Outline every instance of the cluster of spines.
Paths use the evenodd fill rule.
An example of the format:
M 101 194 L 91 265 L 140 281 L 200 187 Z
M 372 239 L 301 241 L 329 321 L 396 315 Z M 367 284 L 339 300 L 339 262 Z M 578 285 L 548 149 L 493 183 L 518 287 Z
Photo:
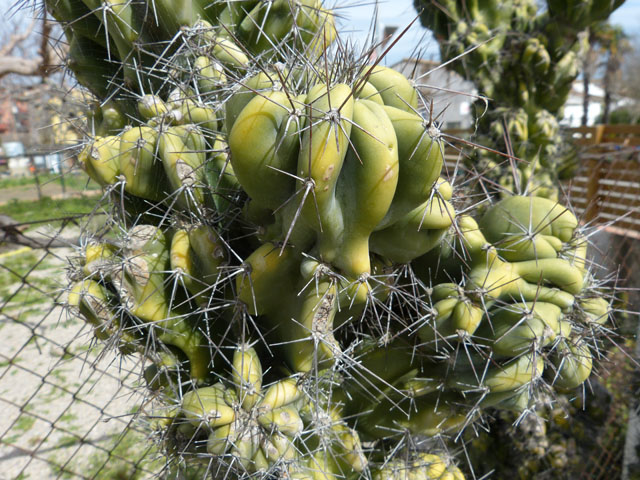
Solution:
M 540 361 L 515 350 L 513 362 L 493 365 L 493 357 L 476 362 L 466 353 L 483 341 L 474 329 L 493 320 L 485 302 L 499 295 L 469 287 L 475 254 L 509 264 L 505 239 L 486 239 L 473 218 L 455 213 L 451 184 L 439 178 L 443 149 L 434 124 L 419 113 L 418 94 L 404 76 L 383 67 L 330 64 L 327 56 L 301 62 L 299 55 L 280 55 L 281 63 L 251 72 L 249 50 L 239 47 L 246 60 L 218 68 L 211 59 L 194 53 L 186 63 L 178 57 L 166 57 L 176 89 L 138 96 L 136 115 L 103 105 L 97 118 L 101 134 L 81 156 L 89 173 L 110 191 L 121 222 L 135 226 L 110 248 L 103 242 L 86 249 L 82 279 L 72 289 L 70 301 L 95 326 L 96 337 L 117 339 L 123 353 L 139 352 L 151 362 L 146 377 L 161 402 L 173 407 L 161 425 L 168 453 L 186 459 L 224 463 L 247 475 L 274 473 L 289 461 L 305 479 L 341 475 L 348 469 L 394 479 L 404 467 L 415 478 L 431 478 L 417 456 L 402 464 L 380 455 L 404 435 L 448 436 L 474 424 L 485 407 L 528 409 L 535 402 L 542 372 Z M 304 395 L 307 405 L 294 405 L 302 422 L 290 429 L 255 412 L 265 391 L 234 360 L 237 352 L 261 358 L 274 386 L 291 381 L 290 374 L 308 386 Z M 549 288 L 543 267 L 510 273 L 500 286 L 515 307 L 502 309 L 521 319 L 534 314 L 539 290 Z M 288 431 L 302 460 L 287 459 L 290 449 L 276 452 L 265 442 L 274 430 Z M 577 303 L 601 322 L 609 315 L 606 301 L 592 300 Z M 384 208 L 374 204 L 379 181 L 392 181 Z M 200 44 L 199 30 L 214 29 L 201 23 L 190 31 L 189 43 Z M 436 276 L 464 277 L 454 289 Z M 205 397 L 221 408 L 217 414 L 201 408 Z M 532 297 L 518 303 L 518 284 Z M 558 212 L 542 222 L 541 231 L 553 223 Z M 441 302 L 455 303 L 447 317 Z M 254 389 L 253 400 L 245 401 L 248 386 Z M 241 419 L 250 433 L 237 433 Z M 359 436 L 372 444 L 362 451 Z M 258 341 L 254 350 L 246 348 L 247 340 Z M 326 383 L 338 385 L 328 397 Z M 327 444 L 343 452 L 327 454 Z M 380 157 L 380 169 L 367 170 Z M 562 375 L 548 382 L 560 386 Z

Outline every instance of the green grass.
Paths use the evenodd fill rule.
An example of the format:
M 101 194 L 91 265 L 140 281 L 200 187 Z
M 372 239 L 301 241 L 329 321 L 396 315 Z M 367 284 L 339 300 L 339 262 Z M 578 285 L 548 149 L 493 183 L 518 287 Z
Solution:
M 77 419 L 77 417 L 75 414 L 68 412 L 61 416 L 59 420 L 57 421 L 64 423 L 72 422 L 73 421 Z
M 2 441 L 7 444 L 10 445 L 17 443 L 23 436 L 24 434 L 32 428 L 36 421 L 36 418 L 30 415 L 23 413 L 18 419 L 9 431 L 10 435 L 7 435 Z
M 59 381 L 59 385 L 64 385 L 66 384 L 68 379 L 67 374 L 63 369 L 55 369 L 49 373 L 49 375 Z
M 89 178 L 83 173 L 66 173 L 64 177 L 64 183 L 67 190 L 86 190 L 100 189 L 99 185 Z M 10 177 L 0 179 L 0 189 L 4 189 L 28 186 L 35 186 L 37 179 L 32 175 L 21 177 Z M 38 179 L 41 185 L 45 185 L 54 184 L 62 186 L 62 179 L 60 174 L 46 173 L 38 174 Z
M 12 429 L 21 432 L 25 432 L 31 429 L 35 423 L 36 419 L 30 415 L 21 415 L 17 421 Z
M 0 361 L 0 368 L 3 368 L 8 366 L 14 363 L 18 363 L 20 362 L 20 358 L 18 356 L 11 361 L 6 360 L 2 361 Z
M 40 292 L 33 288 L 26 286 L 16 292 L 17 288 L 0 289 L 0 299 L 2 299 L 3 310 L 5 314 L 12 317 L 17 321 L 22 322 L 29 314 L 33 314 L 43 311 L 34 307 L 52 302 L 49 294 Z M 5 302 L 10 299 L 6 304 Z M 26 310 L 30 310 L 28 313 Z
M 39 262 L 43 255 L 42 253 L 39 254 L 33 251 L 29 251 L 23 253 L 1 258 L 0 259 L 0 285 L 7 286 L 15 282 L 22 282 L 22 278 L 32 270 L 34 265 Z M 35 268 L 45 268 L 46 258 Z
M 44 303 L 48 303 L 51 299 L 49 294 L 54 294 L 60 287 L 60 278 L 63 274 L 61 267 L 58 263 L 53 263 L 48 257 L 43 259 L 44 253 L 40 251 L 29 251 L 0 259 L 0 305 L 10 298 L 9 304 L 4 306 L 5 311 L 9 309 L 18 309 L 20 316 L 37 313 L 32 307 Z M 51 270 L 52 275 L 41 274 L 37 276 L 31 273 Z M 27 284 L 21 286 L 26 275 Z
M 44 302 L 47 300 L 39 298 L 37 299 L 31 298 L 31 302 L 27 301 L 27 305 L 37 305 L 31 308 L 21 309 L 15 313 L 11 311 L 7 311 L 7 315 L 13 318 L 18 322 L 22 322 L 26 321 L 31 318 L 42 313 L 42 309 L 36 307 Z M 5 307 L 5 313 L 7 310 Z
M 54 200 L 44 196 L 41 200 L 35 201 L 20 201 L 14 200 L 4 205 L 0 205 L 0 214 L 10 215 L 17 223 L 34 222 L 41 222 L 44 224 L 59 225 L 60 221 L 51 222 L 46 221 L 72 215 L 87 214 L 91 213 L 100 198 L 98 195 L 94 197 L 71 198 Z
M 51 402 L 67 395 L 66 391 L 63 388 L 56 385 L 51 385 L 51 389 L 40 396 L 40 399 L 44 402 Z M 72 424 L 73 425 L 67 426 L 67 430 L 77 430 L 78 427 Z

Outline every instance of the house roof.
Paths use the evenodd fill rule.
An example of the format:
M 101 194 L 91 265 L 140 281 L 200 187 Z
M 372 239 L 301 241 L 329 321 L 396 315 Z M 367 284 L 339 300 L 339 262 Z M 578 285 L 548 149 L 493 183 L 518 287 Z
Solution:
M 593 83 L 589 83 L 589 96 L 597 98 L 604 98 L 605 92 L 603 88 Z M 584 91 L 584 85 L 582 80 L 574 80 L 572 87 L 572 91 L 571 93 L 579 95 L 583 95 Z

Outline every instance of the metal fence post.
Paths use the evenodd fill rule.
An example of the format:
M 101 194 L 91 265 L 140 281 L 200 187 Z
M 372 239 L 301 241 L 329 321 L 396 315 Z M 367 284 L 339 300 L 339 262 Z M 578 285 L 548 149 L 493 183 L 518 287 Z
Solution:
M 41 187 L 37 171 L 37 168 L 35 164 L 33 156 L 29 156 L 30 162 L 30 170 L 34 177 L 39 201 L 42 200 L 42 194 Z

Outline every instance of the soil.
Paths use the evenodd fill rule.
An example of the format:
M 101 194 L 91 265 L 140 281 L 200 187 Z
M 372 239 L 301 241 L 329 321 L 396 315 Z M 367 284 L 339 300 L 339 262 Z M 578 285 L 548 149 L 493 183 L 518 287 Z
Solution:
M 6 288 L 0 298 L 0 406 L 0 479 L 107 478 L 97 463 L 110 461 L 108 453 L 114 449 L 119 437 L 133 420 L 132 411 L 141 404 L 142 396 L 139 387 L 139 370 L 136 358 L 119 356 L 95 342 L 91 331 L 86 324 L 63 307 L 66 296 L 63 286 L 67 283 L 65 276 L 66 257 L 74 253 L 72 249 L 56 249 L 56 256 L 47 255 L 45 267 L 29 276 L 29 280 L 34 283 L 47 277 L 50 281 L 45 296 L 35 290 L 31 296 L 27 285 L 16 283 Z M 22 295 L 19 301 L 10 301 L 18 295 Z
M 14 200 L 23 201 L 35 201 L 39 199 L 37 189 L 32 185 L 27 186 L 7 188 L 0 189 L 0 205 L 8 203 Z M 41 193 L 42 197 L 49 197 L 54 199 L 87 196 L 94 196 L 100 193 L 98 190 L 86 190 L 80 191 L 67 189 L 64 193 L 59 183 L 48 183 L 41 186 Z

